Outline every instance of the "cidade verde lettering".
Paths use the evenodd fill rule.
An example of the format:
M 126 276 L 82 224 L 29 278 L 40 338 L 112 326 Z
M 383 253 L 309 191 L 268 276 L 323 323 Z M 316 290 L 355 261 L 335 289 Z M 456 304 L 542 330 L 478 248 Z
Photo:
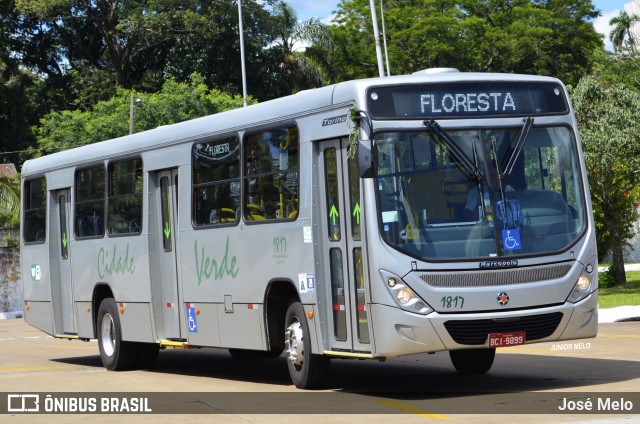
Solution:
M 117 245 L 114 244 L 112 251 L 108 250 L 103 247 L 101 247 L 98 253 L 97 264 L 99 278 L 103 278 L 115 274 L 125 275 L 126 274 L 133 274 L 135 271 L 135 265 L 134 258 L 129 256 L 129 244 L 127 244 L 124 256 L 118 252 Z
M 216 259 L 207 255 L 204 247 L 198 248 L 198 240 L 194 241 L 194 248 L 198 285 L 200 285 L 204 279 L 220 280 L 226 276 L 236 277 L 239 271 L 239 269 L 236 263 L 236 256 L 234 255 L 229 259 L 229 237 L 227 237 L 224 255 L 220 260 L 216 260 Z

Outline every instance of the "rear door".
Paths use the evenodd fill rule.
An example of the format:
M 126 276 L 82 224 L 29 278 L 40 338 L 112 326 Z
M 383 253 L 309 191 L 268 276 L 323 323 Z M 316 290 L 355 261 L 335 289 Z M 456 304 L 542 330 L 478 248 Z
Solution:
M 185 318 L 181 306 L 181 293 L 179 288 L 177 266 L 177 231 L 178 169 L 167 169 L 150 173 L 150 234 L 151 251 L 156 253 L 152 259 L 152 293 L 157 333 L 161 339 L 172 340 L 183 340 L 187 338 L 182 324 Z

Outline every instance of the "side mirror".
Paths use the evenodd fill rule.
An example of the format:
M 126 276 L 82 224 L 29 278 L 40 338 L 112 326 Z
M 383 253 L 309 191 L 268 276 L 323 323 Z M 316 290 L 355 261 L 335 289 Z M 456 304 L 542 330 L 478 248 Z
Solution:
M 374 178 L 377 173 L 377 150 L 375 144 L 375 140 L 373 137 L 373 130 L 371 118 L 364 110 L 356 110 L 353 116 L 353 120 L 358 121 L 359 133 L 357 157 L 359 174 L 361 178 Z
M 374 178 L 377 173 L 377 156 L 375 144 L 372 140 L 360 138 L 358 146 L 358 167 L 360 178 Z

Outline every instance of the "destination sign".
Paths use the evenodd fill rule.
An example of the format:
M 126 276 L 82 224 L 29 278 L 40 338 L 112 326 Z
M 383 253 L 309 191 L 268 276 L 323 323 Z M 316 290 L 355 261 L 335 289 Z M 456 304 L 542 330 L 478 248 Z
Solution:
M 399 119 L 482 117 L 496 117 L 512 115 L 531 116 L 568 113 L 568 105 L 560 85 L 553 83 L 532 83 L 471 82 L 467 83 L 376 87 L 368 90 L 368 109 L 374 119 Z
M 239 143 L 237 137 L 230 137 L 225 139 L 209 142 L 196 144 L 193 149 L 194 155 L 199 158 L 211 161 L 223 161 L 232 157 L 237 158 L 239 150 Z

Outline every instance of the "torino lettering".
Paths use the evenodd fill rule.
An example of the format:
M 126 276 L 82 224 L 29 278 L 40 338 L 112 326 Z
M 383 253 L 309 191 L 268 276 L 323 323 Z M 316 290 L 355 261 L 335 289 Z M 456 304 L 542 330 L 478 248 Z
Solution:
M 423 114 L 478 112 L 494 112 L 498 113 L 508 111 L 516 111 L 516 105 L 513 97 L 510 92 L 502 93 L 492 92 L 494 93 L 462 93 L 437 95 L 435 94 L 422 94 L 420 98 L 421 110 Z

